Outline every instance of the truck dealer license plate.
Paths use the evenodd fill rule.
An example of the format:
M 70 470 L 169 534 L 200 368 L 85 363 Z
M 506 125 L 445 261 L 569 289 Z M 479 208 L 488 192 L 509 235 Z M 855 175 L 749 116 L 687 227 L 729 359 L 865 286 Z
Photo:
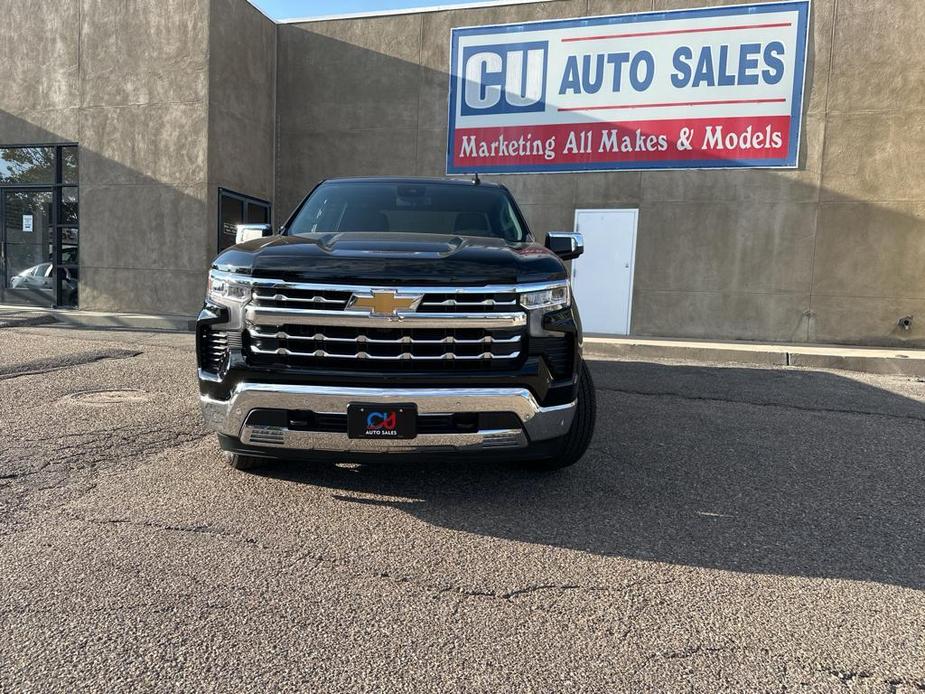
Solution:
M 377 439 L 407 439 L 416 437 L 416 425 L 417 407 L 413 404 L 390 405 L 366 403 L 350 403 L 347 408 L 348 438 Z

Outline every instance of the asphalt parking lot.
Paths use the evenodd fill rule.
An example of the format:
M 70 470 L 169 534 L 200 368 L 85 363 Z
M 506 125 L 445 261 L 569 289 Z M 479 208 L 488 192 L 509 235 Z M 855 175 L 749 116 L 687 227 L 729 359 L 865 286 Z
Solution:
M 536 476 L 513 466 L 479 462 L 354 466 L 283 464 L 251 475 L 228 469 L 198 419 L 191 335 L 29 328 L 0 329 L 0 688 L 4 691 L 434 691 L 534 692 L 698 691 L 914 692 L 925 690 L 925 385 L 914 379 L 807 370 L 733 367 L 687 363 L 594 362 L 600 412 L 595 440 L 584 461 L 562 473 Z

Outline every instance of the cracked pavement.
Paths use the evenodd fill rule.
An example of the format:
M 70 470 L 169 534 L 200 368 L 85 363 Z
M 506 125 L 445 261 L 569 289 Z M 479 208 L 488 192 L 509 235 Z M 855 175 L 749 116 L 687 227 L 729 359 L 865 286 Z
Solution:
M 0 331 L 0 691 L 166 691 L 613 692 L 764 691 L 901 693 L 925 691 L 925 381 L 793 368 L 752 368 L 684 363 L 593 362 L 600 413 L 595 440 L 585 459 L 569 470 L 547 476 L 484 461 L 355 466 L 283 463 L 251 475 L 226 468 L 197 414 L 192 335 L 19 326 Z

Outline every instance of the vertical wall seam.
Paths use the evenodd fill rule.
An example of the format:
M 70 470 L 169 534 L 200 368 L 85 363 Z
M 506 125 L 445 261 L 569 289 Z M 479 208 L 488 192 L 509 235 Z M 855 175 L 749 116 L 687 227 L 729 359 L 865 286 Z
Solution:
M 820 169 L 817 187 L 817 196 L 814 223 L 815 222 L 813 251 L 812 253 L 809 292 L 809 314 L 806 320 L 806 342 L 812 341 L 811 328 L 814 323 L 814 296 L 815 270 L 821 212 L 823 196 L 825 165 L 825 157 L 828 135 L 828 103 L 831 86 L 834 62 L 834 56 L 837 37 L 838 7 L 838 0 L 833 0 L 832 28 L 830 38 L 829 62 L 826 79 L 826 87 L 823 101 L 822 124 L 822 143 L 820 157 Z
M 78 155 L 79 157 L 80 147 L 83 139 L 82 134 L 82 84 L 82 64 L 81 60 L 82 56 L 81 48 L 82 40 L 82 21 L 83 13 L 82 9 L 84 0 L 78 0 L 78 18 L 77 41 L 77 74 L 76 74 L 78 98 L 77 107 L 77 131 Z M 80 184 L 79 178 L 77 183 Z
M 279 225 L 278 198 L 278 158 L 279 147 L 278 96 L 279 36 L 280 26 L 273 21 L 274 41 L 272 113 L 273 117 L 272 150 L 272 183 L 271 216 L 270 222 L 275 227 Z
M 213 30 L 212 29 L 214 0 L 208 0 L 208 5 L 206 13 L 206 49 L 205 94 L 204 103 L 206 111 L 206 134 L 205 139 L 206 155 L 205 190 L 206 218 L 205 243 L 206 257 L 210 259 L 215 256 L 218 251 L 218 240 L 213 227 L 217 228 L 218 222 L 218 195 L 212 205 L 211 192 L 214 179 L 213 145 L 212 140 L 213 136 L 212 75 L 213 70 L 212 51 Z M 215 224 L 210 224 L 212 213 L 216 215 Z
M 421 115 L 422 95 L 422 83 L 424 79 L 425 71 L 423 64 L 424 21 L 424 14 L 420 13 L 419 43 L 419 53 L 417 63 L 419 73 L 418 78 L 418 85 L 415 134 L 414 151 L 414 168 L 413 175 L 421 175 L 420 164 Z

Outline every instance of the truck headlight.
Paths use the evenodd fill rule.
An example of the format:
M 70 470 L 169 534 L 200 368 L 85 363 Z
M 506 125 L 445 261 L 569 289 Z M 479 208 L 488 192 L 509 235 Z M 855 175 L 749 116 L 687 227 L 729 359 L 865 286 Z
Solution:
M 249 285 L 238 283 L 226 275 L 210 272 L 208 281 L 207 298 L 218 303 L 225 304 L 229 302 L 244 303 L 250 299 L 252 295 L 252 289 Z
M 550 288 L 531 292 L 527 292 L 520 295 L 520 302 L 523 307 L 529 310 L 540 309 L 554 310 L 564 308 L 570 306 L 570 293 L 568 283 Z

